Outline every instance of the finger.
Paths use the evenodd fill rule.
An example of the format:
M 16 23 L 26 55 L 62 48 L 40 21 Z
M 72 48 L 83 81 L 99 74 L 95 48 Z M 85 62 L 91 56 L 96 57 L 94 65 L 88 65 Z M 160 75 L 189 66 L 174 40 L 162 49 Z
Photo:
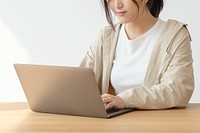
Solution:
M 105 103 L 111 102 L 113 98 L 113 95 L 108 94 L 104 93 L 106 94 L 101 95 L 102 101 Z
M 100 96 L 103 98 L 108 97 L 112 95 L 105 93 Z
M 107 109 L 112 108 L 116 108 L 121 109 L 125 107 L 125 105 L 123 101 L 120 97 L 113 97 L 111 101 L 110 102 L 106 104 L 105 108 Z
M 112 102 L 112 97 L 103 97 L 102 99 L 103 103 L 107 103 Z
M 112 108 L 116 108 L 115 104 L 113 103 L 115 102 L 111 102 L 107 104 L 106 105 L 105 107 L 107 111 L 109 109 Z

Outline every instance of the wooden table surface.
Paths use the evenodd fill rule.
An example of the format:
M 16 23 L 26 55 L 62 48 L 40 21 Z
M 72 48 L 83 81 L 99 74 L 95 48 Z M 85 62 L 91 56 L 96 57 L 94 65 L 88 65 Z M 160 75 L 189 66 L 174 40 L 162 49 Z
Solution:
M 200 133 L 200 104 L 190 104 L 184 109 L 179 109 L 157 110 L 138 110 L 125 114 L 115 117 L 109 119 L 95 118 L 83 117 L 64 115 L 41 113 L 32 112 L 29 107 L 27 103 L 0 103 L 0 133 L 64 133 L 68 132 L 79 133 L 84 133 L 88 132 L 95 133 L 95 132 L 102 133 L 123 133 L 127 132 L 132 133 L 185 133 Z

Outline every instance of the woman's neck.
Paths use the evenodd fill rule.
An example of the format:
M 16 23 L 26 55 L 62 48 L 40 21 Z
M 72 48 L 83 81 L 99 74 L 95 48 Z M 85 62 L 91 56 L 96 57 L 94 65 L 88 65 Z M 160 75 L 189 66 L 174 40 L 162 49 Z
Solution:
M 124 24 L 125 26 L 125 30 L 127 35 L 130 40 L 136 39 L 137 38 L 153 27 L 154 25 L 157 21 L 158 20 L 149 13 L 151 12 L 148 12 L 144 15 L 146 16 L 137 16 L 139 17 L 135 20 L 129 23 Z

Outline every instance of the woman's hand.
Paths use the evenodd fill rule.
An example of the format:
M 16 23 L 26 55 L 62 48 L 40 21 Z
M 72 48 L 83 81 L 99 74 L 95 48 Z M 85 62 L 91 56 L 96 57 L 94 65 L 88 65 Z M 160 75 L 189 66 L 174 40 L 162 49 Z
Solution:
M 101 95 L 102 100 L 107 111 L 109 108 L 113 108 L 122 109 L 126 106 L 125 105 L 123 101 L 120 97 L 108 94 L 105 94 Z

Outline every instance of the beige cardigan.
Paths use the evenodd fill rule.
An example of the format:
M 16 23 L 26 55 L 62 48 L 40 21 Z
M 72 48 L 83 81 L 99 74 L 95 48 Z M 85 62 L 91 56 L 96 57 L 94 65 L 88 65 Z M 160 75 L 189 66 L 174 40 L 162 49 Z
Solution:
M 191 39 L 185 24 L 183 24 L 174 20 L 168 20 L 165 28 L 154 47 L 148 67 L 144 82 L 142 86 L 135 88 L 131 88 L 117 95 L 122 98 L 125 104 L 125 107 L 129 107 L 143 109 L 162 109 L 174 107 L 185 107 L 191 97 L 194 87 L 193 64 L 192 53 L 190 43 Z M 110 27 L 106 27 L 100 34 L 98 38 L 95 43 L 91 45 L 90 49 L 80 65 L 80 67 L 88 67 L 92 68 L 101 93 L 107 93 L 110 82 L 110 77 L 116 45 L 117 45 L 118 37 L 121 26 L 121 24 L 117 24 L 115 27 L 115 31 Z

